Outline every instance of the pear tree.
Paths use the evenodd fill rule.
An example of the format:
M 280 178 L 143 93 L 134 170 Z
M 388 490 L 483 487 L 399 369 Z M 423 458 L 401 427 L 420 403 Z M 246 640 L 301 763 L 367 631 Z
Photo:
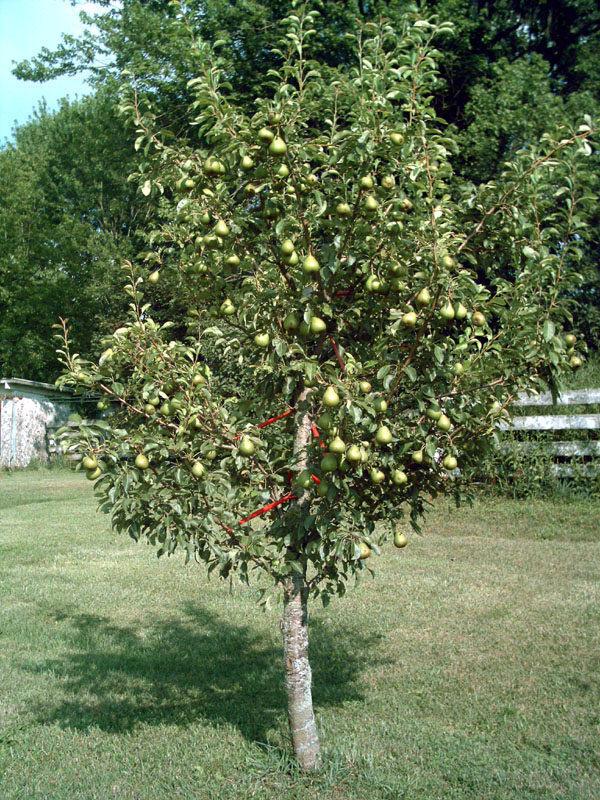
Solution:
M 251 116 L 237 103 L 215 47 L 188 38 L 198 66 L 189 83 L 194 99 L 180 139 L 163 133 L 150 101 L 138 92 L 131 74 L 122 107 L 136 127 L 139 192 L 159 198 L 161 217 L 141 258 L 123 265 L 131 309 L 94 364 L 71 352 L 67 322 L 63 323 L 61 354 L 65 369 L 59 383 L 98 395 L 111 412 L 67 435 L 115 529 L 156 546 L 158 555 L 180 552 L 222 577 L 263 575 L 283 597 L 282 626 L 289 721 L 294 752 L 303 771 L 320 764 L 308 655 L 308 599 L 343 596 L 350 581 L 369 571 L 386 542 L 404 548 L 431 498 L 443 491 L 461 497 L 471 467 L 483 458 L 516 392 L 558 386 L 562 375 L 582 361 L 572 329 L 575 307 L 562 299 L 579 282 L 578 267 L 591 204 L 582 177 L 596 135 L 592 120 L 547 135 L 520 151 L 497 182 L 476 186 L 460 182 L 451 169 L 457 148 L 452 129 L 435 116 L 432 100 L 438 85 L 435 39 L 451 27 L 408 14 L 401 29 L 384 21 L 365 25 L 353 42 L 355 65 L 341 72 L 310 60 L 310 49 L 320 21 L 311 6 L 298 4 L 287 20 L 287 36 L 274 50 L 280 68 L 268 71 L 268 96 L 258 97 Z M 170 319 L 158 316 L 156 308 L 170 308 Z M 234 365 L 236 382 L 222 377 Z M 188 31 L 183 9 L 179 24 Z

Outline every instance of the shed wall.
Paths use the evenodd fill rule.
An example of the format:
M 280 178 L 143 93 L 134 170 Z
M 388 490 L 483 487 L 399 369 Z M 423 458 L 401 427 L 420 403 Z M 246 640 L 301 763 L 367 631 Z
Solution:
M 54 429 L 65 423 L 68 418 L 70 411 L 68 404 L 57 403 L 39 398 L 0 395 L 0 469 L 14 469 L 25 468 L 31 463 L 46 463 L 49 459 L 48 428 Z

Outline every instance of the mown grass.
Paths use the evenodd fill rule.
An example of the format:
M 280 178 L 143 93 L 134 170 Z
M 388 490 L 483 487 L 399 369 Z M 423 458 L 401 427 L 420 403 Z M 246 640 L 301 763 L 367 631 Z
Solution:
M 263 614 L 255 608 L 256 590 L 207 580 L 202 570 L 176 559 L 158 561 L 151 550 L 112 533 L 97 513 L 89 484 L 79 475 L 53 470 L 0 476 L 0 799 L 5 800 L 107 800 L 168 800 L 262 798 L 345 800 L 352 798 L 522 800 L 561 798 L 597 800 L 600 795 L 599 606 L 600 503 L 484 500 L 460 512 L 441 500 L 429 516 L 424 538 L 413 536 L 405 551 L 386 549 L 376 564 L 376 579 L 367 578 L 343 600 L 312 610 L 311 639 L 315 703 L 325 756 L 322 772 L 306 778 L 293 771 L 287 735 L 277 606 Z

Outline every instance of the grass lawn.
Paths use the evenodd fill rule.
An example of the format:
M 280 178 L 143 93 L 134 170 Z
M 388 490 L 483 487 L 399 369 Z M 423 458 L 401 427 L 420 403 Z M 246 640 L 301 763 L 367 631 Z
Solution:
M 90 485 L 82 476 L 57 470 L 0 475 L 0 800 L 176 800 L 304 799 L 519 800 L 597 800 L 600 796 L 600 501 L 556 502 L 483 500 L 461 512 L 441 500 L 428 519 L 424 538 L 414 536 L 402 552 L 387 547 L 376 561 L 376 578 L 366 577 L 344 600 L 312 608 L 311 639 L 315 704 L 324 752 L 324 767 L 317 776 L 301 777 L 290 764 L 277 607 L 263 614 L 255 608 L 256 589 L 208 580 L 202 569 L 175 559 L 158 561 L 151 549 L 110 532 L 105 517 L 97 515 Z

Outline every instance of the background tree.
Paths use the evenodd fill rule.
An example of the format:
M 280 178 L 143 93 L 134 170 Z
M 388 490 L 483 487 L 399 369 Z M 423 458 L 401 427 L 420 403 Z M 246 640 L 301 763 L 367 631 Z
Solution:
M 147 222 L 149 211 L 147 200 L 123 176 L 134 167 L 134 155 L 124 121 L 115 114 L 114 99 L 102 92 L 76 103 L 64 103 L 57 113 L 49 114 L 42 108 L 34 120 L 16 130 L 15 141 L 0 152 L 0 286 L 0 372 L 34 379 L 53 380 L 59 368 L 50 332 L 58 317 L 69 315 L 78 347 L 84 353 L 98 352 L 100 337 L 113 330 L 126 305 L 121 298 L 120 259 L 137 253 L 143 243 L 137 232 Z
M 41 194 L 30 219 L 25 219 L 27 203 L 19 217 L 27 228 L 45 230 L 50 238 L 56 226 L 55 205 L 64 204 L 78 236 L 64 236 L 69 225 L 61 221 L 60 241 L 75 240 L 85 231 L 96 247 L 98 234 L 124 235 L 123 247 L 116 245 L 123 257 L 139 252 L 152 227 L 151 218 L 158 197 L 135 194 L 126 179 L 136 158 L 132 141 L 117 118 L 118 92 L 123 68 L 134 74 L 138 96 L 150 102 L 164 132 L 192 146 L 196 132 L 186 125 L 186 110 L 194 98 L 187 82 L 198 74 L 201 48 L 190 46 L 190 39 L 214 42 L 231 84 L 230 98 L 248 113 L 254 113 L 254 99 L 268 91 L 268 70 L 281 67 L 281 56 L 270 46 L 281 34 L 292 1 L 258 0 L 186 0 L 182 4 L 161 0 L 128 0 L 116 6 L 106 0 L 97 0 L 98 9 L 107 13 L 83 16 L 97 27 L 78 38 L 66 36 L 56 51 L 46 50 L 15 68 L 18 76 L 35 81 L 85 70 L 97 94 L 98 115 L 90 111 L 94 101 L 89 101 L 87 125 L 93 125 L 100 145 L 95 149 L 88 129 L 73 131 L 73 142 L 83 141 L 86 149 L 81 159 L 71 143 L 59 141 L 72 154 L 66 170 L 84 188 L 74 205 L 71 183 L 62 176 L 57 155 L 54 181 L 32 177 Z M 427 7 L 443 21 L 452 21 L 457 35 L 441 34 L 437 43 L 439 69 L 433 102 L 438 114 L 456 127 L 458 151 L 452 165 L 461 181 L 484 182 L 500 177 L 504 161 L 539 139 L 546 129 L 598 111 L 598 62 L 593 58 L 600 34 L 599 12 L 593 2 L 533 3 L 498 3 L 437 0 Z M 76 296 L 59 290 L 47 280 L 53 268 L 48 267 L 44 276 L 5 253 L 4 315 L 0 320 L 5 368 L 29 378 L 54 378 L 57 365 L 48 343 L 48 323 L 59 314 L 73 319 L 73 339 L 82 354 L 98 353 L 98 341 L 114 317 L 109 310 L 114 302 L 114 273 L 101 275 L 111 259 L 94 259 L 93 251 L 65 245 L 60 250 L 63 261 L 60 275 L 75 275 L 82 315 L 71 312 Z M 352 42 L 361 24 L 386 15 L 399 32 L 410 3 L 351 0 L 345 3 L 322 0 L 311 52 L 320 63 L 344 71 L 356 67 L 356 52 Z M 582 306 L 578 328 L 593 350 L 597 344 L 600 292 L 596 239 L 585 244 L 584 267 L 586 283 L 575 297 Z M 25 127 L 28 135 L 18 135 L 12 159 L 28 159 L 29 140 L 46 137 L 51 124 L 47 115 Z M 102 185 L 103 215 L 96 230 L 88 225 L 95 213 L 98 185 Z M 177 313 L 168 294 L 163 295 L 166 306 L 154 309 L 158 321 Z M 85 296 L 98 298 L 100 313 L 91 313 Z M 236 367 L 218 355 L 219 367 L 231 373 Z M 40 321 L 40 336 L 31 333 L 31 317 Z M 176 16 L 183 10 L 188 26 L 180 26 Z M 596 155 L 589 174 L 599 174 Z M 131 220 L 123 218 L 123 208 L 131 209 Z M 103 162 L 112 179 L 103 180 Z M 5 224 L 10 231 L 13 222 L 5 215 Z
M 246 582 L 256 570 L 284 592 L 283 633 L 289 716 L 294 750 L 303 769 L 312 770 L 321 758 L 312 708 L 307 599 L 344 594 L 349 579 L 360 576 L 373 552 L 391 537 L 399 548 L 407 543 L 400 524 L 407 514 L 416 528 L 428 498 L 446 490 L 460 498 L 463 490 L 456 468 L 475 464 L 492 441 L 496 421 L 519 389 L 555 388 L 562 372 L 579 364 L 571 329 L 573 307 L 561 297 L 576 284 L 591 200 L 579 181 L 581 165 L 591 154 L 592 119 L 519 150 L 498 181 L 475 188 L 452 173 L 455 136 L 434 112 L 433 91 L 438 81 L 433 40 L 451 30 L 408 14 L 400 24 L 367 23 L 353 40 L 355 67 L 340 71 L 310 58 L 310 42 L 317 39 L 317 13 L 301 6 L 286 20 L 286 35 L 273 53 L 282 66 L 268 72 L 269 90 L 249 113 L 229 82 L 228 62 L 192 36 L 189 47 L 198 49 L 200 70 L 191 82 L 190 129 L 176 140 L 151 101 L 140 98 L 134 76 L 123 107 L 135 120 L 140 161 L 137 177 L 143 195 L 157 197 L 161 222 L 149 238 L 153 246 L 139 263 L 127 262 L 128 321 L 104 341 L 105 350 L 96 364 L 71 354 L 66 323 L 61 353 L 66 369 L 60 384 L 103 393 L 116 409 L 110 418 L 73 433 L 84 466 L 114 527 L 171 555 L 179 548 L 224 578 L 235 572 Z M 206 366 L 206 351 L 235 355 L 240 381 L 237 390 Z M 156 321 L 152 303 L 170 296 L 182 319 Z M 183 17 L 174 23 L 178 40 L 191 30 Z

